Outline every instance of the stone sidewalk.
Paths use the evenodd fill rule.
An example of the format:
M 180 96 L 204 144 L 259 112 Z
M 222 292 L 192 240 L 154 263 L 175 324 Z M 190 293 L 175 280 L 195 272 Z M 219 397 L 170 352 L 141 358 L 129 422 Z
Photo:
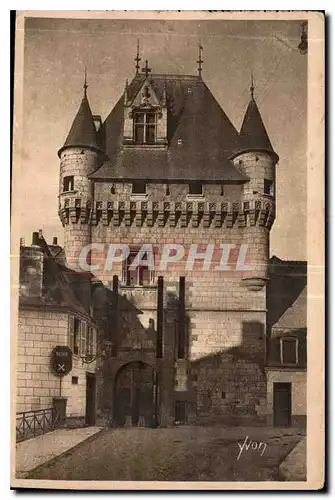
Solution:
M 33 470 L 43 464 L 63 454 L 89 438 L 100 432 L 104 428 L 93 426 L 87 427 L 71 429 L 57 429 L 51 432 L 21 442 L 16 444 L 16 458 L 15 456 L 16 469 L 15 478 L 24 478 Z
M 306 481 L 307 475 L 306 471 L 307 467 L 306 460 L 307 460 L 306 449 L 306 442 L 307 438 L 306 437 L 298 443 L 279 466 L 279 472 L 282 477 L 287 481 Z

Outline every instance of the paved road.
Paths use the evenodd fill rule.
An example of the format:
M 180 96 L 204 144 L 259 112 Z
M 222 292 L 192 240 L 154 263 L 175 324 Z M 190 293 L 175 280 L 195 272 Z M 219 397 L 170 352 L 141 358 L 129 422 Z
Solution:
M 107 429 L 88 442 L 84 442 L 72 451 L 52 462 L 43 466 L 31 474 L 28 478 L 41 479 L 84 480 L 165 481 L 255 481 L 278 480 L 278 466 L 303 436 L 293 429 L 253 428 L 216 428 L 183 426 L 178 428 L 154 429 L 141 428 Z M 248 450 L 244 449 L 237 460 L 240 448 L 238 442 L 242 445 L 248 435 L 248 441 L 266 443 L 265 452 L 261 453 L 264 447 L 253 451 L 251 444 Z

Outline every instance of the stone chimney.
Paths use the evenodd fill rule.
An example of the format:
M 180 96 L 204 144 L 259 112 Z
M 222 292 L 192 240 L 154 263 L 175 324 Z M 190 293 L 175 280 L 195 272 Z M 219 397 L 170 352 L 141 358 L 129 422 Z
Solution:
M 32 246 L 20 246 L 20 296 L 28 298 L 41 298 L 42 294 L 43 278 L 43 274 L 44 254 L 41 247 L 39 245 L 39 240 L 40 236 L 38 232 L 34 232 L 32 236 Z

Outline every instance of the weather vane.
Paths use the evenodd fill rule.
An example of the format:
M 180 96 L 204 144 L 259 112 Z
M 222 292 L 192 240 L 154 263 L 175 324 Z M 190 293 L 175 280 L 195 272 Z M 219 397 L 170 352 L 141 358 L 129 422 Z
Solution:
M 87 68 L 85 65 L 85 69 L 84 84 L 83 86 L 84 90 L 84 94 L 86 97 L 88 85 L 87 84 Z
M 147 79 L 148 75 L 151 71 L 151 70 L 148 66 L 148 60 L 145 60 L 145 66 L 146 67 L 142 68 L 142 72 L 144 72 L 146 76 Z
M 199 77 L 201 77 L 202 69 L 202 62 L 203 64 L 202 55 L 203 48 L 199 39 L 199 58 L 197 62 L 198 64 L 198 69 Z
M 140 46 L 139 45 L 139 40 L 137 40 L 137 54 L 135 58 L 134 59 L 135 63 L 136 61 L 136 67 L 135 65 L 136 71 L 136 75 L 138 74 L 140 66 L 139 63 L 141 60 L 140 56 L 139 55 Z

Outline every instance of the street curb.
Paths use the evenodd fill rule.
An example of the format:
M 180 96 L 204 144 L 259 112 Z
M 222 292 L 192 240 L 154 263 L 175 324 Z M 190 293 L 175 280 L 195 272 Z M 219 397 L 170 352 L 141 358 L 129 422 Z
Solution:
M 92 441 L 99 435 L 109 429 L 107 427 L 103 427 L 95 433 L 84 439 L 73 446 L 62 452 L 58 455 L 52 458 L 32 469 L 28 471 L 22 472 L 15 472 L 15 479 L 34 479 L 29 477 L 27 477 L 37 472 L 41 469 L 46 466 L 50 466 L 59 459 L 80 447 L 84 443 L 88 443 L 86 442 Z
M 301 439 L 285 458 L 280 464 L 278 470 L 279 480 L 284 481 L 307 481 L 306 465 L 307 467 L 306 442 L 306 436 Z M 302 474 L 300 470 L 295 468 L 297 461 L 300 462 L 301 458 L 299 455 L 301 449 L 302 449 L 301 453 L 303 454 L 304 458 L 303 467 L 304 465 L 304 471 Z

